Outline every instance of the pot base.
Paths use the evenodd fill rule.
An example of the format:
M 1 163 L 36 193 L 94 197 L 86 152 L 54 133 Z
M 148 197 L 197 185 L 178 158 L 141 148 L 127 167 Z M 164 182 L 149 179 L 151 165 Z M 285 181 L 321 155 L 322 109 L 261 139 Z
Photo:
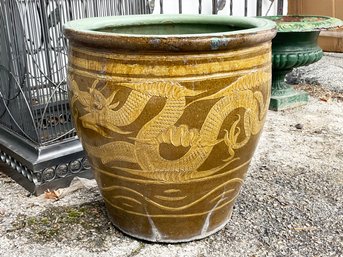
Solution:
M 224 228 L 229 222 L 231 218 L 232 214 L 233 208 L 228 212 L 227 219 L 221 224 L 215 228 L 210 231 L 207 231 L 199 235 L 197 235 L 192 237 L 179 239 L 171 239 L 165 238 L 161 235 L 153 237 L 145 237 L 132 232 L 128 231 L 117 225 L 113 217 L 109 212 L 107 209 L 107 215 L 113 226 L 124 234 L 136 239 L 137 239 L 153 243 L 172 243 L 174 244 L 179 243 L 192 242 L 190 241 L 200 240 L 217 233 L 218 232 Z

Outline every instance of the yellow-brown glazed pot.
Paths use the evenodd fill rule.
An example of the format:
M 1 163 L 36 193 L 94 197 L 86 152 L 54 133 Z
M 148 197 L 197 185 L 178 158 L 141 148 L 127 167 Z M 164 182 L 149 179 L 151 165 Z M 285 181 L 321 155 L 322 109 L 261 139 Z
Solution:
M 269 103 L 271 80 L 271 40 L 275 35 L 274 22 L 262 19 L 226 17 L 222 16 L 176 15 L 93 18 L 66 23 L 64 32 L 70 43 L 68 80 L 70 92 L 70 103 L 76 128 L 92 167 L 107 208 L 109 216 L 114 225 L 127 234 L 150 241 L 167 242 L 180 242 L 203 238 L 219 230 L 228 222 L 263 126 Z

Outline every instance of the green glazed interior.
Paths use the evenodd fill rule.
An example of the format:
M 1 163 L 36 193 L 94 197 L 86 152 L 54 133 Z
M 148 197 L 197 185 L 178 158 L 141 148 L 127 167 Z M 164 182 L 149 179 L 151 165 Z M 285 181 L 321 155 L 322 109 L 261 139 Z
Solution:
M 130 34 L 135 35 L 133 34 L 150 35 L 173 35 L 196 34 L 202 34 L 215 33 L 236 31 L 244 29 L 246 28 L 235 26 L 224 25 L 216 24 L 192 24 L 188 23 L 184 24 L 180 24 L 174 23 L 176 24 L 159 24 L 143 25 L 121 26 L 117 27 L 113 26 L 103 28 L 95 29 L 94 31 L 111 33 Z

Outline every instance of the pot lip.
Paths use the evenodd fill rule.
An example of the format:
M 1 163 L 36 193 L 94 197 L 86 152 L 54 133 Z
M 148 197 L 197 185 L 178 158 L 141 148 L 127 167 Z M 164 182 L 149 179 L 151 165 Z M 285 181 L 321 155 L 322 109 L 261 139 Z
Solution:
M 209 50 L 221 50 L 234 47 L 236 42 L 244 45 L 249 43 L 249 35 L 257 35 L 259 39 L 253 39 L 257 42 L 250 42 L 251 43 L 266 42 L 271 40 L 276 34 L 276 25 L 273 21 L 259 18 L 237 17 L 218 15 L 193 15 L 179 14 L 175 15 L 157 14 L 152 14 L 148 15 L 135 15 L 113 16 L 88 18 L 70 21 L 64 24 L 63 31 L 66 37 L 72 42 L 84 43 L 95 46 L 116 47 L 131 49 L 140 49 L 142 48 L 154 50 L 173 50 L 177 51 L 188 50 L 203 50 L 209 47 Z M 112 26 L 146 25 L 153 24 L 164 24 L 162 23 L 195 24 L 210 24 L 233 25 L 242 26 L 243 29 L 234 31 L 192 34 L 181 34 L 159 35 L 131 34 L 107 32 L 95 31 L 95 30 Z
M 263 18 L 271 20 L 275 22 L 278 33 L 281 32 L 313 32 L 317 31 L 328 30 L 338 28 L 343 26 L 343 21 L 337 18 L 332 17 L 328 16 L 316 15 L 281 15 L 279 16 L 264 16 Z M 299 18 L 304 20 L 302 21 L 277 21 L 284 18 Z

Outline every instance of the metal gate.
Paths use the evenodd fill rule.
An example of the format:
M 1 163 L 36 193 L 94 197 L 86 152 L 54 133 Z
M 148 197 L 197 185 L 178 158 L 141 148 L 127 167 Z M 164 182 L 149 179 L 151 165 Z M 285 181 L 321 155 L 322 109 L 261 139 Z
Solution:
M 21 180 L 26 188 L 38 194 L 47 188 L 66 185 L 74 175 L 89 176 L 89 166 L 77 137 L 71 121 L 66 84 L 67 43 L 62 34 L 62 27 L 65 21 L 87 17 L 132 14 L 142 14 L 151 13 L 147 0 L 126 1 L 102 0 L 0 0 L 0 159 L 12 167 L 11 175 L 15 175 L 15 180 Z M 13 168 L 18 173 L 13 174 Z

